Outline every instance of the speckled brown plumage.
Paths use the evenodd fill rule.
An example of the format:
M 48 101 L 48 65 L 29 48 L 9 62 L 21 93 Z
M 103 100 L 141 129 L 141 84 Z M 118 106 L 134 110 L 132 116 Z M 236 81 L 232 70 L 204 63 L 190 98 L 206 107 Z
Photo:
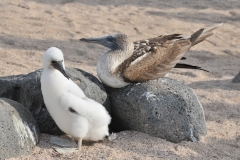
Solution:
M 191 46 L 200 35 L 204 31 L 201 29 L 195 33 L 188 39 L 184 39 L 180 34 L 176 34 L 156 37 L 151 39 L 134 42 L 134 52 L 132 56 L 124 61 L 123 63 L 119 65 L 118 71 L 122 71 L 122 75 L 125 81 L 130 82 L 140 81 L 140 82 L 159 78 L 165 76 L 177 63 L 181 59 L 183 55 Z M 137 61 L 138 58 L 141 58 L 141 60 Z

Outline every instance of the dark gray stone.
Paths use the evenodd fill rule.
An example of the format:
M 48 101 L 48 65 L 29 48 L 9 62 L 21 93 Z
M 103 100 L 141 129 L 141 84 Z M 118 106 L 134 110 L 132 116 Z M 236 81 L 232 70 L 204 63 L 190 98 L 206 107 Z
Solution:
M 110 97 L 112 110 L 112 121 L 111 128 L 116 131 L 129 130 L 134 130 L 142 132 L 171 141 L 176 143 L 185 140 L 190 140 L 192 141 L 199 140 L 200 136 L 206 134 L 206 127 L 203 109 L 199 101 L 191 89 L 180 82 L 167 78 L 163 78 L 158 80 L 150 81 L 145 83 L 130 85 L 126 87 L 119 89 L 107 88 Z
M 39 131 L 38 126 L 36 121 L 32 115 L 28 110 L 28 109 L 23 106 L 19 103 L 15 101 L 5 98 L 0 98 L 0 153 L 0 159 L 2 159 L 14 157 L 24 155 L 26 155 L 32 152 L 39 141 Z
M 240 72 L 233 78 L 232 82 L 235 83 L 240 83 Z
M 46 108 L 43 99 L 41 89 L 41 85 L 40 80 L 42 69 L 40 69 L 27 75 L 23 75 L 6 77 L 0 77 L 0 96 L 13 99 L 13 100 L 17 101 L 27 107 L 36 119 L 39 126 L 41 132 L 55 135 L 59 135 L 64 134 L 57 126 L 51 117 Z M 78 84 L 78 85 L 89 98 L 91 98 L 104 105 L 110 114 L 110 102 L 107 94 L 103 86 L 96 77 L 84 71 L 77 69 L 67 68 L 66 71 L 67 73 L 74 82 Z

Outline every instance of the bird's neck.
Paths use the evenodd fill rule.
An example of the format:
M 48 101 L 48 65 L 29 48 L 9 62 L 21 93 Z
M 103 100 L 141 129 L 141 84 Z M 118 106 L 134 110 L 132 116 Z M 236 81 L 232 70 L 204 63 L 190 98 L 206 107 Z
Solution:
M 131 56 L 132 56 L 134 50 L 134 46 L 133 43 L 129 43 L 131 44 L 124 46 L 126 47 L 120 48 L 118 48 L 114 50 L 111 50 L 105 53 L 106 54 L 105 57 L 106 55 L 108 65 L 111 66 L 111 70 L 114 72 L 115 69 L 120 65 L 127 59 Z
M 44 76 L 41 77 L 41 81 L 44 82 L 44 83 L 48 89 L 49 87 L 54 93 L 57 89 L 58 91 L 58 93 L 60 93 L 64 91 L 65 89 L 65 84 L 69 83 L 68 82 L 68 79 L 63 76 L 60 72 L 54 69 L 48 69 L 50 68 L 45 69 L 45 67 L 42 73 Z M 62 85 L 59 85 L 60 84 Z

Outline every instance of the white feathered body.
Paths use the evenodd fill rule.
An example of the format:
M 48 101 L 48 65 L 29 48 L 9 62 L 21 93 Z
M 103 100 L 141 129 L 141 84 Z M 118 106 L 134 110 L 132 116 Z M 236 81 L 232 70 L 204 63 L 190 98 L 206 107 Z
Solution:
M 62 73 L 57 70 L 46 68 L 44 68 L 41 78 L 41 87 L 44 100 L 46 106 L 50 114 L 60 129 L 67 134 L 71 135 L 75 138 L 81 138 L 87 140 L 97 141 L 103 139 L 107 135 L 109 135 L 108 128 L 111 118 L 106 110 L 102 105 L 97 102 L 86 97 L 82 90 L 70 79 L 65 78 Z M 76 111 L 76 113 L 70 112 L 69 107 Z

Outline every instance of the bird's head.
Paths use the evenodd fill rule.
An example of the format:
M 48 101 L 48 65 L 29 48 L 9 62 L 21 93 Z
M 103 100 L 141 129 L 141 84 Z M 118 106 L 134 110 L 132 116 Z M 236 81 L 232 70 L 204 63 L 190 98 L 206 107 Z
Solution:
M 63 54 L 61 50 L 55 47 L 52 47 L 48 49 L 44 54 L 42 59 L 43 61 L 43 67 L 47 69 L 55 69 L 59 71 L 68 79 L 69 79 L 69 77 L 66 73 L 65 70 L 64 59 Z
M 130 37 L 126 36 L 128 35 L 122 34 L 115 34 L 111 35 L 102 37 L 92 38 L 83 38 L 79 40 L 82 41 L 90 43 L 95 43 L 100 44 L 113 50 L 119 49 L 123 49 L 127 48 L 131 46 L 133 46 L 133 42 L 131 41 Z

